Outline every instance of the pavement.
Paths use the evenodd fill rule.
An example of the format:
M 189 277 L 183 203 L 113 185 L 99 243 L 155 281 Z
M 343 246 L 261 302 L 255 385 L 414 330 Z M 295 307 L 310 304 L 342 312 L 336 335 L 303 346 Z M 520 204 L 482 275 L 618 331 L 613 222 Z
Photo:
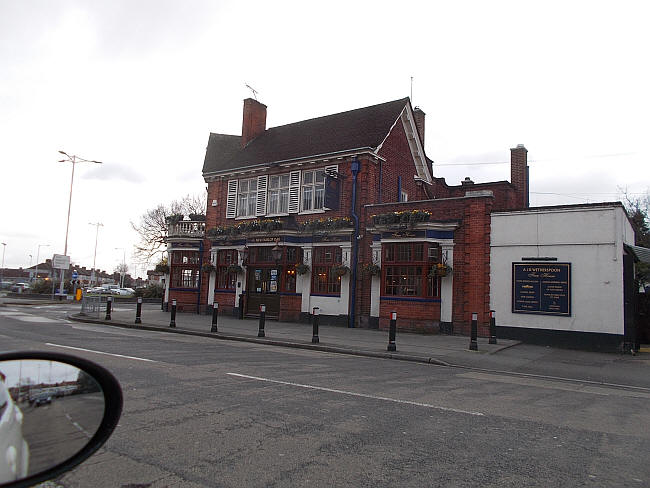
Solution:
M 312 324 L 266 320 L 264 338 L 258 337 L 259 319 L 241 319 L 225 314 L 218 316 L 218 332 L 211 332 L 211 316 L 191 313 L 177 313 L 175 327 L 170 327 L 170 313 L 161 311 L 159 304 L 143 304 L 142 324 L 135 324 L 135 304 L 118 302 L 114 305 L 111 320 L 105 320 L 105 309 L 94 316 L 80 314 L 74 310 L 80 304 L 69 302 L 52 302 L 58 305 L 67 305 L 68 319 L 79 322 L 103 324 L 120 327 L 213 338 L 217 340 L 239 341 L 359 356 L 398 360 L 487 371 L 556 379 L 577 380 L 588 383 L 650 388 L 648 369 L 650 365 L 650 348 L 644 346 L 637 355 L 572 350 L 527 344 L 515 340 L 497 339 L 497 344 L 489 344 L 488 338 L 478 337 L 478 351 L 469 350 L 470 341 L 468 336 L 408 333 L 397 331 L 395 352 L 388 351 L 388 331 L 325 325 L 319 327 L 319 343 L 312 343 Z M 48 305 L 41 300 L 0 299 L 0 305 Z
M 259 329 L 259 319 L 239 319 L 229 315 L 219 315 L 217 323 L 218 332 L 211 332 L 212 316 L 189 313 L 176 313 L 176 327 L 170 327 L 170 313 L 161 311 L 159 306 L 143 307 L 142 324 L 135 325 L 135 309 L 119 305 L 112 312 L 110 321 L 105 320 L 105 311 L 101 312 L 97 318 L 76 314 L 69 315 L 70 320 L 98 323 L 124 327 L 212 337 L 225 340 L 243 341 L 264 344 L 340 353 L 362 356 L 405 360 L 447 366 L 453 364 L 445 359 L 457 354 L 478 355 L 490 355 L 521 343 L 511 340 L 499 340 L 497 344 L 489 344 L 488 338 L 478 338 L 478 351 L 469 351 L 469 337 L 441 335 L 430 335 L 411 333 L 397 333 L 395 352 L 388 352 L 388 331 L 325 325 L 319 326 L 319 343 L 312 343 L 313 326 L 310 324 L 265 320 L 265 338 L 258 337 Z

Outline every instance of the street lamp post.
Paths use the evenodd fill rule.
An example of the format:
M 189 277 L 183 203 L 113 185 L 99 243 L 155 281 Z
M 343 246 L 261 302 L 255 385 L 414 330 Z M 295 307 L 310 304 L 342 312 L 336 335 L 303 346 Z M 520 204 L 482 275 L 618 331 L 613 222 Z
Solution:
M 124 287 L 125 267 L 125 248 L 117 247 L 116 246 L 115 250 L 123 250 L 123 257 L 122 268 L 120 273 L 121 277 L 120 282 L 120 287 L 122 288 Z
M 2 242 L 3 249 L 2 260 L 2 265 L 0 268 L 0 286 L 1 288 L 1 284 L 4 280 L 4 263 L 5 257 L 6 243 Z
M 38 278 L 38 269 L 40 254 L 40 248 L 43 247 L 49 247 L 49 245 L 47 244 L 39 244 L 38 247 L 37 256 L 37 260 L 35 274 L 37 280 Z
M 94 254 L 92 273 L 91 280 L 91 285 L 95 281 L 96 269 L 95 270 L 96 262 L 97 243 L 98 241 L 98 231 L 100 226 L 103 226 L 103 224 L 99 222 L 95 223 L 89 223 L 89 225 L 93 225 L 96 226 L 96 236 Z
M 60 149 L 59 153 L 67 157 L 67 159 L 60 160 L 59 162 L 72 162 L 72 167 L 71 180 L 69 198 L 69 204 L 68 208 L 66 229 L 64 251 L 64 255 L 67 256 L 68 240 L 68 236 L 70 216 L 74 175 L 75 164 L 82 162 L 89 162 L 99 164 L 103 164 L 99 161 L 93 160 L 89 160 L 79 157 L 75 155 L 70 155 Z M 64 287 L 64 281 L 65 273 L 62 271 L 61 276 L 60 292 L 63 293 Z

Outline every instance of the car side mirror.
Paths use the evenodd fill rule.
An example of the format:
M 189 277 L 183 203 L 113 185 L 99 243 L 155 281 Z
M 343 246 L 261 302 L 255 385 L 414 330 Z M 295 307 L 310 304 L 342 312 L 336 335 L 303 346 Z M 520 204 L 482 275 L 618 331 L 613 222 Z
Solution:
M 70 470 L 88 458 L 102 446 L 110 436 L 117 425 L 122 411 L 122 393 L 119 383 L 109 371 L 93 362 L 66 354 L 28 351 L 0 354 L 0 487 L 28 487 L 40 482 L 48 480 Z

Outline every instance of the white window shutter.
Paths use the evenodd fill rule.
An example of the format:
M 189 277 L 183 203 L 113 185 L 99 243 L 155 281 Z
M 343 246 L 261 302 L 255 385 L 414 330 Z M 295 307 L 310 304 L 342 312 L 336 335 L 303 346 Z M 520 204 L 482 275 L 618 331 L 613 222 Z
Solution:
M 298 213 L 300 210 L 300 180 L 301 170 L 290 172 L 289 193 L 289 200 L 288 209 L 289 213 Z
M 226 218 L 235 218 L 236 216 L 237 198 L 238 180 L 229 180 L 228 183 L 227 201 L 226 208 Z
M 332 172 L 336 174 L 338 173 L 338 165 L 329 165 L 331 166 L 326 166 L 325 169 L 326 174 Z
M 258 175 L 257 184 L 256 213 L 256 216 L 264 216 L 266 213 L 267 187 L 268 179 L 268 175 L 263 175 L 259 176 Z

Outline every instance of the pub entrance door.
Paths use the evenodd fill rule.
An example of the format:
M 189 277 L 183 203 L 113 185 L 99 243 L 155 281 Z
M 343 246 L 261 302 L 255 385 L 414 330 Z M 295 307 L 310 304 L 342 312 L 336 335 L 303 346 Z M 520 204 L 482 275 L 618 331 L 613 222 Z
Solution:
M 247 300 L 246 315 L 251 316 L 259 316 L 259 308 L 262 303 L 266 306 L 266 317 L 271 318 L 278 318 L 280 310 L 280 280 L 282 271 L 282 267 L 277 265 L 267 266 L 269 265 L 248 265 L 247 288 Z

